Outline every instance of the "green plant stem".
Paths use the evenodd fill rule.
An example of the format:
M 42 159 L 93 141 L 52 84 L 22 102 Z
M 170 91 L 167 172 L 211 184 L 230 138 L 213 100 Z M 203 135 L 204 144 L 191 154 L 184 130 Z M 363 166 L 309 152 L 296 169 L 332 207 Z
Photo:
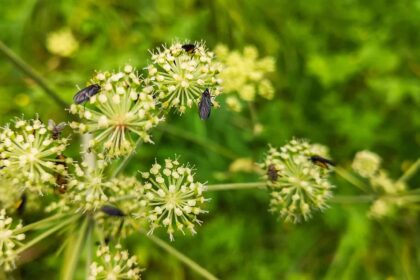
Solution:
M 76 269 L 80 256 L 81 249 L 83 244 L 86 239 L 87 231 L 90 217 L 84 217 L 83 223 L 77 232 L 78 233 L 75 241 L 74 246 L 68 245 L 68 251 L 66 251 L 63 273 L 61 279 L 66 280 L 70 280 L 74 279 L 74 273 Z
M 136 141 L 135 146 L 135 148 L 131 151 L 129 155 L 127 155 L 115 170 L 113 174 L 112 173 L 112 178 L 114 178 L 119 175 L 119 174 L 125 167 L 134 155 L 137 150 L 141 144 L 142 143 L 142 139 L 140 138 Z
M 8 60 L 29 77 L 35 81 L 45 92 L 48 96 L 54 100 L 59 106 L 64 108 L 68 106 L 68 104 L 58 96 L 58 95 L 48 83 L 40 74 L 24 61 L 9 48 L 0 40 L 0 51 Z
M 333 203 L 346 204 L 363 203 L 367 203 L 372 202 L 375 198 L 375 196 L 373 195 L 335 195 L 337 196 L 333 196 L 330 201 Z
M 93 218 L 89 217 L 88 227 L 86 237 L 86 279 L 88 279 L 90 270 L 90 266 L 92 262 L 93 250 L 92 244 L 93 242 L 93 234 L 94 226 L 95 226 Z
M 216 277 L 207 270 L 195 262 L 191 259 L 180 252 L 173 247 L 171 246 L 161 239 L 157 237 L 151 235 L 147 235 L 146 231 L 141 230 L 139 231 L 143 234 L 148 238 L 154 243 L 161 248 L 178 259 L 193 270 L 202 276 L 206 279 L 213 280 L 217 280 L 218 278 Z
M 397 182 L 405 182 L 409 180 L 417 171 L 420 166 L 420 159 L 417 159 L 417 161 L 411 165 L 409 169 L 399 178 Z
M 58 219 L 62 219 L 70 215 L 68 214 L 58 214 L 41 220 L 34 223 L 29 224 L 17 230 L 16 233 L 22 233 L 31 230 L 44 227 L 46 225 L 52 221 L 54 221 Z
M 367 192 L 368 188 L 363 182 L 359 180 L 347 171 L 345 169 L 338 167 L 336 167 L 335 170 L 336 173 L 344 179 L 353 185 L 357 187 L 362 190 L 362 191 Z
M 66 221 L 62 222 L 56 226 L 44 232 L 33 239 L 27 243 L 23 244 L 25 245 L 21 247 L 15 252 L 18 254 L 22 253 L 24 251 L 42 240 L 52 234 L 70 223 L 74 221 L 77 217 L 72 217 Z
M 218 144 L 207 139 L 198 138 L 196 135 L 190 132 L 176 128 L 176 127 L 167 124 L 163 126 L 158 128 L 164 131 L 177 137 L 179 137 L 191 142 L 198 144 L 207 149 L 223 156 L 230 159 L 234 160 L 238 158 L 239 156 L 234 153 L 230 150 Z
M 207 190 L 210 191 L 230 190 L 244 189 L 261 188 L 266 188 L 266 183 L 264 182 L 254 182 L 250 183 L 239 183 L 221 184 L 207 185 Z

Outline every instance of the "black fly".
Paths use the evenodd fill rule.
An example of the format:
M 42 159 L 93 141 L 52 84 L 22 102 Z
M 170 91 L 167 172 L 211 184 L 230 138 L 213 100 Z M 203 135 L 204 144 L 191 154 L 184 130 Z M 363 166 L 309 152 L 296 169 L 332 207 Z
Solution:
M 276 182 L 279 175 L 278 174 L 278 170 L 276 169 L 274 164 L 271 164 L 268 166 L 267 175 L 270 181 L 274 183 L 275 182 Z
M 105 205 L 101 207 L 101 211 L 110 216 L 120 217 L 124 217 L 125 216 L 124 212 L 120 209 L 116 207 L 108 205 Z
M 188 53 L 190 54 L 194 54 L 196 48 L 195 44 L 187 43 L 189 44 L 185 44 L 181 46 L 183 50 L 184 50 Z
M 64 122 L 62 122 L 56 125 L 54 121 L 51 118 L 48 122 L 48 128 L 51 130 L 52 134 L 52 138 L 55 140 L 59 139 L 62 131 L 66 126 L 67 124 Z
M 314 164 L 326 169 L 328 169 L 328 165 L 335 166 L 335 163 L 332 161 L 328 159 L 326 159 L 320 156 L 316 155 L 309 157 L 309 160 Z
M 82 89 L 78 92 L 76 94 L 73 98 L 73 99 L 76 104 L 80 104 L 85 102 L 91 98 L 89 97 L 91 97 L 97 94 L 101 89 L 101 87 L 97 84 L 93 84 L 89 86 Z
M 211 100 L 211 96 L 209 90 L 206 88 L 202 95 L 200 102 L 198 104 L 199 113 L 200 119 L 205 120 L 209 118 L 210 116 L 211 110 L 211 106 L 212 108 L 213 104 Z

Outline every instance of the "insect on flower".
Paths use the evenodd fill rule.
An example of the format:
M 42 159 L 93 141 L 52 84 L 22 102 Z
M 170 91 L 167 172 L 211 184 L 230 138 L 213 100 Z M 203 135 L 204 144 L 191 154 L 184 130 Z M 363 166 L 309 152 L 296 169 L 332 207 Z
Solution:
M 271 182 L 273 182 L 277 181 L 278 175 L 279 177 L 278 172 L 278 170 L 276 169 L 274 164 L 270 164 L 268 167 L 267 174 L 268 177 Z
M 55 140 L 59 139 L 61 134 L 61 133 L 66 126 L 67 124 L 64 122 L 62 122 L 56 125 L 54 121 L 55 120 L 50 119 L 48 122 L 48 127 L 50 131 L 51 129 L 52 134 L 52 138 Z
M 316 155 L 312 156 L 310 156 L 309 159 L 312 163 L 326 169 L 328 169 L 329 166 L 335 166 L 335 163 L 328 159 L 326 159 L 320 156 Z
M 206 88 L 202 95 L 200 102 L 198 103 L 199 113 L 200 119 L 205 120 L 209 118 L 210 116 L 211 110 L 211 106 L 212 108 L 213 104 L 211 100 L 211 96 L 209 90 Z
M 25 210 L 27 201 L 27 196 L 24 192 L 16 204 L 16 211 L 19 216 L 22 216 Z
M 195 44 L 187 43 L 189 44 L 185 44 L 180 47 L 188 53 L 193 54 L 195 52 L 196 48 Z
M 101 89 L 101 87 L 97 84 L 93 84 L 89 86 L 82 89 L 78 92 L 76 94 L 73 98 L 73 99 L 76 104 L 80 104 L 85 102 L 91 98 L 89 97 L 91 97 L 97 94 Z
M 120 209 L 116 207 L 108 205 L 105 205 L 101 207 L 101 211 L 110 216 L 120 217 L 124 217 L 125 215 L 125 213 Z
M 57 183 L 59 193 L 64 194 L 67 190 L 68 179 L 67 178 L 65 175 L 58 173 L 57 172 L 56 179 L 56 185 Z M 61 154 L 56 157 L 57 160 L 60 160 L 55 164 L 59 165 L 63 165 L 66 170 L 67 166 L 66 161 L 65 163 L 66 158 L 65 156 Z

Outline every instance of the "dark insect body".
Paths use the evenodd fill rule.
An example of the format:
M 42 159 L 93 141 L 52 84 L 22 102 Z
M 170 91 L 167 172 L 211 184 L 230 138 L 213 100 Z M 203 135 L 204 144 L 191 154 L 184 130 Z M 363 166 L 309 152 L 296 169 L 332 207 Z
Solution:
M 23 193 L 20 198 L 18 202 L 16 204 L 16 209 L 17 215 L 22 216 L 25 210 L 27 201 L 27 195 L 24 193 Z
M 62 122 L 56 125 L 54 121 L 51 118 L 48 122 L 48 128 L 51 130 L 52 134 L 52 138 L 55 140 L 59 139 L 61 135 L 61 133 L 66 126 L 67 124 L 64 122 Z
M 328 159 L 326 159 L 320 156 L 316 155 L 309 157 L 309 159 L 312 163 L 328 170 L 329 166 L 335 166 L 335 163 L 332 161 Z
M 184 50 L 188 53 L 192 54 L 194 53 L 196 48 L 195 44 L 187 43 L 189 44 L 185 44 L 181 46 L 183 50 Z
M 62 194 L 64 194 L 67 190 L 68 178 L 64 175 L 57 173 L 56 178 L 56 183 L 58 187 L 58 192 Z M 61 154 L 56 157 L 56 159 L 60 161 L 56 162 L 56 165 L 63 165 L 67 170 L 67 165 L 65 161 L 66 159 L 66 157 L 65 156 Z
M 78 92 L 77 92 L 73 98 L 75 104 L 80 104 L 85 102 L 98 93 L 101 89 L 101 87 L 97 84 L 93 84 L 89 86 L 82 89 Z
M 199 115 L 200 119 L 205 120 L 209 118 L 210 116 L 211 110 L 211 106 L 212 108 L 213 104 L 211 100 L 211 96 L 209 90 L 206 88 L 202 95 L 200 102 L 198 103 Z
M 274 164 L 271 164 L 268 166 L 267 175 L 270 181 L 274 183 L 275 182 L 277 181 L 279 175 L 278 174 L 278 170 L 276 169 Z
M 101 211 L 110 216 L 120 217 L 124 217 L 125 216 L 124 212 L 120 209 L 116 207 L 108 205 L 105 205 L 101 207 Z

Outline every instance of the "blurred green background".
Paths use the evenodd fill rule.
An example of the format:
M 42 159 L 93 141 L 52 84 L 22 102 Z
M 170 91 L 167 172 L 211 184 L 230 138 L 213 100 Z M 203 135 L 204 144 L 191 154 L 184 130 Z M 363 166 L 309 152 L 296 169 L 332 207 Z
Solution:
M 303 137 L 328 146 L 332 157 L 342 166 L 348 167 L 356 151 L 369 149 L 382 156 L 384 166 L 395 179 L 420 155 L 420 1 L 361 1 L 287 1 L 281 0 L 141 1 L 0 0 L 0 39 L 42 75 L 69 104 L 78 86 L 83 87 L 96 70 L 120 69 L 126 62 L 143 69 L 150 60 L 148 50 L 177 39 L 205 40 L 210 49 L 222 42 L 232 49 L 241 49 L 247 45 L 255 45 L 262 56 L 275 56 L 277 71 L 270 76 L 276 88 L 274 101 L 259 100 L 254 104 L 258 120 L 264 127 L 262 134 L 254 135 L 249 112 L 235 113 L 222 108 L 214 111 L 208 122 L 199 121 L 195 109 L 180 117 L 173 113 L 164 126 L 155 130 L 153 135 L 156 145 L 144 145 L 126 170 L 129 174 L 146 169 L 154 159 L 177 155 L 196 166 L 198 179 L 212 183 L 258 181 L 258 175 L 244 172 L 229 172 L 229 166 L 236 158 L 249 157 L 258 162 L 262 159 L 268 143 L 279 146 L 293 137 Z M 406 211 L 393 218 L 379 222 L 368 219 L 366 213 L 369 205 L 334 204 L 322 214 L 318 213 L 308 222 L 296 225 L 286 224 L 267 212 L 269 196 L 262 190 L 211 192 L 210 213 L 203 217 L 204 223 L 195 237 L 177 235 L 173 245 L 222 279 L 420 279 L 420 222 L 415 212 Z M 68 120 L 69 115 L 46 96 L 43 90 L 0 55 L 0 124 L 4 125 L 14 116 L 32 117 L 37 113 L 43 121 L 53 117 L 57 121 Z M 141 265 L 147 268 L 143 275 L 144 279 L 201 279 L 195 273 L 140 236 L 133 236 L 128 241 L 130 250 L 139 256 Z M 55 275 L 61 260 L 52 253 L 59 244 L 52 243 L 46 254 L 35 261 L 24 265 L 21 271 L 22 279 L 42 279 L 46 275 Z M 71 57 L 57 56 L 47 46 L 47 37 L 58 30 L 71 31 L 78 45 Z M 357 190 L 338 178 L 333 178 L 337 186 L 336 193 L 358 194 Z M 413 187 L 419 187 L 420 180 L 418 176 L 412 180 Z

